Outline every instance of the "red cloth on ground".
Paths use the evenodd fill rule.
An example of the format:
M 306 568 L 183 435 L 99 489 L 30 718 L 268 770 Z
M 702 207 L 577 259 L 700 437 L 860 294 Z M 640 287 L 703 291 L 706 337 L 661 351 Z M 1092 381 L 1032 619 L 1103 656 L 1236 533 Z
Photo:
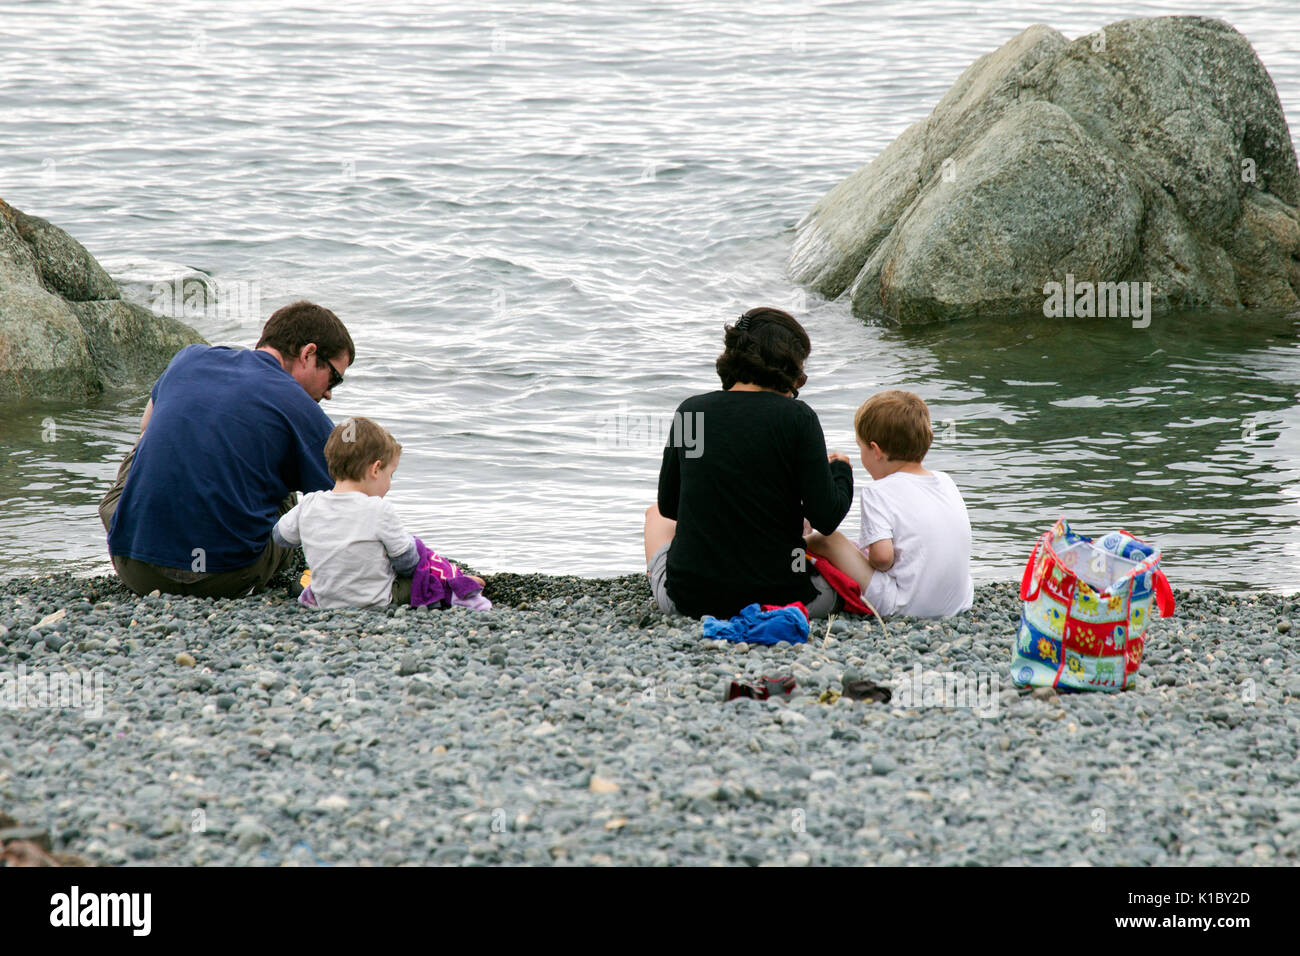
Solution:
M 833 564 L 828 557 L 809 551 L 807 555 L 814 567 L 831 586 L 844 600 L 844 610 L 854 614 L 870 615 L 871 611 L 861 600 L 861 589 L 856 580 Z
M 785 607 L 792 607 L 796 608 L 803 613 L 806 620 L 811 620 L 807 607 L 801 602 L 794 602 L 788 605 L 761 605 L 761 610 L 764 612 Z

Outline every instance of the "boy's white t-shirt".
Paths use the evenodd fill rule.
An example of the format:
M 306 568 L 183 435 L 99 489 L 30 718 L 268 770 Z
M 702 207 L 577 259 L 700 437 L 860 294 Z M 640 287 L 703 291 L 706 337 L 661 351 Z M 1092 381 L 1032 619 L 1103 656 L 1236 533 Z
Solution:
M 862 531 L 859 547 L 865 553 L 876 540 L 893 539 L 894 563 L 888 571 L 875 571 L 864 595 L 881 615 L 905 615 L 921 617 L 943 617 L 963 612 L 973 605 L 973 586 L 969 565 L 972 532 L 963 498 L 951 478 L 944 472 L 934 471 L 928 476 L 897 472 L 864 486 L 860 494 Z
M 301 544 L 308 565 L 312 571 L 311 588 L 319 608 L 360 607 L 381 607 L 389 604 L 395 575 L 389 559 L 397 559 L 399 565 L 408 562 L 415 549 L 414 537 L 404 530 L 395 509 L 385 498 L 358 492 L 337 493 L 331 490 L 306 494 L 296 506 L 279 519 L 276 530 L 291 545 Z

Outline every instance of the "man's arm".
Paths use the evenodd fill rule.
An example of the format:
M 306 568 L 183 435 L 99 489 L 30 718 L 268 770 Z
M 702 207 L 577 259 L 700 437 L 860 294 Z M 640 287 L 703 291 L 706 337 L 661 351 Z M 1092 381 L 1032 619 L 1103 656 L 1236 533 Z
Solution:
M 154 406 L 152 397 L 150 397 L 140 423 L 140 433 L 142 436 L 153 414 Z
M 304 412 L 307 418 L 300 417 L 294 422 L 293 445 L 290 455 L 286 462 L 282 477 L 290 491 L 296 490 L 306 493 L 329 490 L 334 487 L 334 480 L 329 474 L 323 451 L 334 426 L 331 420 L 314 404 Z

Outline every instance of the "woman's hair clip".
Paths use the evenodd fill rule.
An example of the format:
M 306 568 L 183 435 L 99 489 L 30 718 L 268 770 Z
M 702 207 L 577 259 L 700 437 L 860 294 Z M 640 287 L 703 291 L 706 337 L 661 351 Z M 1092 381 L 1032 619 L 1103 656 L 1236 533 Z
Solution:
M 739 320 L 734 327 L 736 330 L 743 331 L 749 331 L 751 319 L 749 315 L 747 314 L 741 316 Z

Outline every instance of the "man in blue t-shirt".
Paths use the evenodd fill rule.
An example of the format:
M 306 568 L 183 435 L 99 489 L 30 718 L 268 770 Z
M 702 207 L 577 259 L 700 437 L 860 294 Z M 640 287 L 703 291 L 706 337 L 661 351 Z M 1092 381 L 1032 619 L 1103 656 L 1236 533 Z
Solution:
M 153 387 L 141 423 L 141 438 L 121 465 L 116 481 L 98 506 L 118 578 L 136 593 L 160 592 L 211 597 L 240 597 L 260 589 L 289 562 L 292 550 L 277 547 L 270 538 L 273 525 L 296 502 L 296 494 L 333 488 L 322 450 L 334 425 L 317 403 L 330 397 L 355 359 L 354 343 L 335 313 L 305 300 L 280 308 L 267 320 L 255 350 L 193 345 L 179 351 Z

